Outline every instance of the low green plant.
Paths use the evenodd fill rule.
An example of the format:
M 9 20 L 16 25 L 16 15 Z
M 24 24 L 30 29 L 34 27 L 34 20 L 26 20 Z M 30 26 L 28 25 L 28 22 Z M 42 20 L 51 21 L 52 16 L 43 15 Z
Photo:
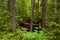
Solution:
M 44 34 L 41 30 L 39 34 L 36 32 L 31 32 L 21 31 L 20 29 L 16 29 L 18 30 L 14 33 L 10 32 L 0 32 L 0 36 L 1 34 L 0 39 L 1 40 L 47 40 L 47 38 L 45 34 Z

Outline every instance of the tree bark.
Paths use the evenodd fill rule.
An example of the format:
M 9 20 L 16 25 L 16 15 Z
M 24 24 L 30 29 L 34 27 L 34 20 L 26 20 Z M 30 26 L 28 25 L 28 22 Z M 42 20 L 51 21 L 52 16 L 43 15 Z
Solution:
M 42 27 L 46 27 L 46 21 L 45 23 L 46 19 L 47 9 L 46 10 L 47 6 L 47 0 L 42 0 Z
M 34 6 L 35 0 L 31 0 L 31 4 L 32 10 L 31 20 L 30 31 L 32 32 L 33 25 L 34 15 Z
M 7 4 L 9 4 L 7 6 L 9 12 L 10 10 L 11 6 L 10 8 L 11 2 L 11 0 L 8 0 Z
M 15 32 L 16 30 L 16 16 L 15 18 L 16 14 L 16 11 L 15 6 L 16 0 L 12 0 L 11 2 L 12 4 L 11 5 L 12 17 L 12 31 Z
M 39 17 L 37 17 L 39 21 L 40 12 L 39 14 L 39 0 L 38 1 L 38 10 L 37 15 Z M 38 24 L 38 34 L 39 32 L 40 26 L 39 28 L 40 24 L 40 21 Z
M 55 1 L 55 13 L 57 13 L 57 0 L 53 0 Z
M 4 15 L 4 0 L 2 0 L 2 15 Z

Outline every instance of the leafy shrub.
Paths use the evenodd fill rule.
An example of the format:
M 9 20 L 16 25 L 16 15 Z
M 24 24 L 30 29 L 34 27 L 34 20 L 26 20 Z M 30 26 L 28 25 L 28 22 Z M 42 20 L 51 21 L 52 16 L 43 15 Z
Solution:
M 48 40 L 60 40 L 60 25 L 55 22 L 50 22 L 49 24 L 48 22 L 48 27 L 46 32 L 48 32 L 46 34 L 48 38 Z
M 19 29 L 17 29 L 16 33 L 6 32 L 2 33 L 4 32 L 0 32 L 0 36 L 1 34 L 0 39 L 1 40 L 47 40 L 47 38 L 43 32 L 41 30 L 39 34 L 36 32 L 30 32 L 22 31 Z

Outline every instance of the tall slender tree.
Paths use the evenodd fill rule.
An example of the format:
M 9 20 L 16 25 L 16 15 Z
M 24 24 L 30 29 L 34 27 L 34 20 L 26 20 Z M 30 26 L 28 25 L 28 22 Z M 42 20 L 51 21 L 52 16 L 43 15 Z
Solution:
M 2 0 L 2 18 L 4 15 L 4 0 Z M 3 27 L 4 24 L 4 20 L 3 19 L 1 23 Z
M 16 14 L 16 11 L 15 6 L 16 8 L 15 4 L 16 6 L 15 2 L 16 4 L 16 0 L 11 0 L 11 5 L 12 17 L 12 31 L 15 32 L 16 30 L 16 16 L 15 18 Z
M 55 4 L 55 13 L 57 13 L 57 0 L 54 0 Z
M 38 1 L 38 6 L 37 10 L 38 8 L 37 13 L 38 18 L 39 16 L 39 0 Z
M 45 20 L 46 22 L 46 17 L 47 9 L 46 11 L 47 5 L 47 0 L 42 0 L 42 27 L 46 27 Z
M 2 0 L 2 16 L 4 13 L 4 0 Z
M 31 20 L 30 31 L 32 32 L 33 23 L 34 17 L 34 6 L 35 0 L 31 0 L 31 4 L 32 10 Z
M 38 19 L 39 21 L 39 15 L 40 17 L 39 13 L 40 15 L 39 10 L 39 0 L 38 1 L 38 14 L 37 12 Z M 39 27 L 38 25 L 38 34 L 39 32 L 39 31 L 40 27 L 39 29 L 40 23 L 38 23 Z
M 7 5 L 8 11 L 10 11 L 11 0 L 8 0 Z

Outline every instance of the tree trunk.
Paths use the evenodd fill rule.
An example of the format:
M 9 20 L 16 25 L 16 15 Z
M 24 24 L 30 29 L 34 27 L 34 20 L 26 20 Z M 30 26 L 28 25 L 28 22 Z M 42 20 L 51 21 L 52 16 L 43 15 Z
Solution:
M 34 6 L 35 0 L 31 0 L 31 4 L 32 10 L 31 20 L 30 31 L 32 32 L 33 25 L 34 15 Z
M 46 17 L 47 9 L 46 11 L 47 5 L 47 0 L 42 0 L 42 27 L 46 27 L 46 26 L 45 20 L 46 22 Z
M 53 0 L 55 1 L 55 13 L 57 13 L 57 0 Z
M 12 17 L 12 31 L 15 32 L 16 30 L 16 16 L 15 18 L 16 14 L 16 11 L 15 6 L 16 0 L 12 0 L 11 2 L 12 4 L 11 5 Z
M 2 0 L 2 15 L 4 15 L 4 0 Z
M 38 10 L 37 15 L 39 17 L 37 17 L 39 21 L 40 12 L 39 14 L 39 0 L 38 1 Z M 39 34 L 40 25 L 40 21 L 38 24 L 38 32 Z
M 10 11 L 11 0 L 8 0 L 7 5 L 8 3 L 7 8 L 8 6 L 8 11 Z

